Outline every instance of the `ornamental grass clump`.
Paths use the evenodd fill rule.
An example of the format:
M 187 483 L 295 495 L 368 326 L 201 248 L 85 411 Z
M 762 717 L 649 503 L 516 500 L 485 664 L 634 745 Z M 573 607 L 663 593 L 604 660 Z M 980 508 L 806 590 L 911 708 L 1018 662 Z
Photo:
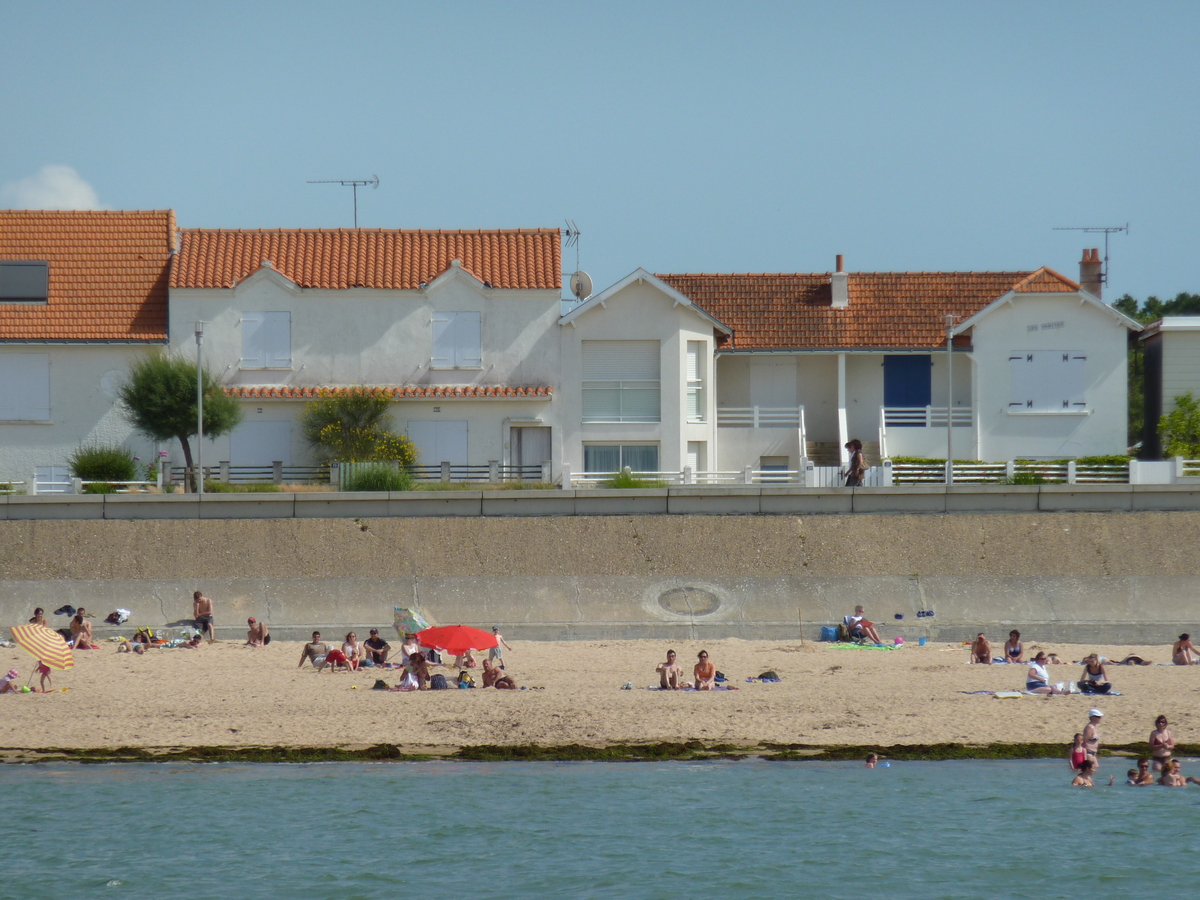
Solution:
M 411 473 L 404 469 L 395 468 L 384 463 L 358 466 L 352 474 L 348 475 L 341 490 L 353 492 L 368 491 L 375 492 L 408 491 L 413 489 L 413 479 Z
M 120 487 L 119 482 L 129 482 L 137 480 L 138 474 L 136 460 L 126 448 L 116 445 L 95 445 L 78 447 L 69 458 L 68 462 L 72 476 L 87 482 L 97 482 L 84 485 L 84 493 L 93 494 L 116 493 Z

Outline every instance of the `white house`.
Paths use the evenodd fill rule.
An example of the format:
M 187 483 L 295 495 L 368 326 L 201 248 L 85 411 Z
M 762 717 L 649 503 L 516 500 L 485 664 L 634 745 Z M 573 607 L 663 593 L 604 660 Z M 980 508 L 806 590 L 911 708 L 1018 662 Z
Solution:
M 552 408 L 561 365 L 555 324 L 561 309 L 560 236 L 558 230 L 506 231 L 292 230 L 240 231 L 184 229 L 170 279 L 170 345 L 194 356 L 196 323 L 202 322 L 205 363 L 230 394 L 243 400 L 245 420 L 232 435 L 216 439 L 205 452 L 206 463 L 227 460 L 233 465 L 306 464 L 311 458 L 296 421 L 304 403 L 325 392 L 363 385 L 392 393 L 394 426 L 415 441 L 422 464 L 559 465 L 559 448 L 552 431 Z
M 175 219 L 171 211 L 80 212 L 0 210 L 0 482 L 39 482 L 42 490 L 64 490 L 69 456 L 82 445 L 123 444 L 147 462 L 155 455 L 155 444 L 134 432 L 117 404 L 117 388 L 135 357 L 162 349 L 167 340 L 167 274 L 175 243 Z
M 863 440 L 868 458 L 883 456 L 947 457 L 947 418 L 953 421 L 953 454 L 956 459 L 1058 458 L 1124 453 L 1127 403 L 1125 366 L 1128 334 L 1141 326 L 1099 301 L 1098 257 L 1088 250 L 1080 270 L 1091 291 L 1047 268 L 1024 272 L 848 273 L 839 255 L 836 271 L 817 274 L 718 275 L 663 274 L 656 278 L 726 328 L 716 334 L 715 357 L 717 465 L 723 470 L 797 468 L 802 457 L 832 465 L 844 459 L 843 445 L 853 436 Z M 953 352 L 947 353 L 947 327 L 953 327 Z
M 1175 399 L 1190 391 L 1195 398 L 1200 399 L 1200 316 L 1170 316 L 1146 326 L 1141 336 L 1144 349 L 1144 414 L 1142 459 L 1159 459 L 1162 454 L 1162 444 L 1157 431 L 1159 418 L 1175 409 Z

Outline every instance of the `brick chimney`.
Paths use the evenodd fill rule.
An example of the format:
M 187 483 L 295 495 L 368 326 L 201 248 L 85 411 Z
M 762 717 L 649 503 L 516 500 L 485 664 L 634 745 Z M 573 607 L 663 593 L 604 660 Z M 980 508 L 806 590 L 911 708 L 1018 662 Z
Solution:
M 1080 273 L 1079 282 L 1083 290 L 1100 299 L 1102 287 L 1102 265 L 1098 248 L 1085 249 L 1080 264 Z
M 832 308 L 843 309 L 849 307 L 848 288 L 848 276 L 844 269 L 844 257 L 841 253 L 836 258 L 836 271 L 831 274 Z

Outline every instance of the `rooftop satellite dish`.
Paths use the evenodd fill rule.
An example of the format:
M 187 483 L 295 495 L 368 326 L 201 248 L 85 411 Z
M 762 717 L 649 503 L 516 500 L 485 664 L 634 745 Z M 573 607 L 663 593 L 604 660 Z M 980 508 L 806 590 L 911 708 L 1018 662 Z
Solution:
M 571 275 L 569 283 L 570 290 L 577 300 L 584 300 L 591 296 L 593 289 L 593 285 L 591 277 L 585 271 L 579 270 Z

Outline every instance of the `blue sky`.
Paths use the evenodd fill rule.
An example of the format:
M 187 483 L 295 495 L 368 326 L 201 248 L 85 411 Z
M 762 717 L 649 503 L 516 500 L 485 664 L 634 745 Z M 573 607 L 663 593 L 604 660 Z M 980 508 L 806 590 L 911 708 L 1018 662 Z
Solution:
M 1028 269 L 1046 264 L 1075 279 L 1083 246 L 1103 246 L 1103 237 L 1051 230 L 1056 226 L 1132 225 L 1111 239 L 1111 279 L 1104 298 L 1200 292 L 1200 192 L 1197 181 L 1200 4 L 1177 2 L 818 3 L 558 2 L 20 3 L 0 3 L 6 38 L 0 61 L 0 204 L 174 208 L 183 227 L 351 227 L 350 189 L 307 180 L 380 176 L 380 187 L 359 192 L 359 225 L 390 228 L 557 228 L 569 217 L 583 230 L 580 261 L 601 289 L 639 266 L 662 272 L 827 271 L 842 252 L 851 271 Z

